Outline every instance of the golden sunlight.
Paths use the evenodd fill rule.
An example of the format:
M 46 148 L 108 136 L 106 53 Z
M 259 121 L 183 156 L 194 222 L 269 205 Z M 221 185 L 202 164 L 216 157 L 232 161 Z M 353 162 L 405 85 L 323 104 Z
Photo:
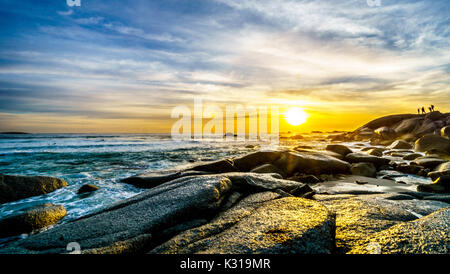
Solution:
M 309 115 L 301 108 L 296 107 L 288 109 L 284 114 L 284 117 L 287 122 L 291 125 L 294 126 L 298 126 L 306 122 Z

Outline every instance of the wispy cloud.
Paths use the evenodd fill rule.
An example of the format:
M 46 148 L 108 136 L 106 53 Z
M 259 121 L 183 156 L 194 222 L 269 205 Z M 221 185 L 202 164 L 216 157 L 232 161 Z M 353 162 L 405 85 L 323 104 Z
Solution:
M 63 0 L 59 5 L 40 4 L 27 0 L 19 5 L 16 1 L 6 1 L 0 10 L 4 15 L 5 27 L 0 33 L 0 109 L 0 116 L 17 115 L 61 115 L 86 119 L 114 117 L 145 119 L 163 129 L 161 116 L 170 115 L 170 107 L 179 104 L 190 104 L 194 95 L 202 95 L 205 101 L 222 103 L 300 104 L 312 111 L 373 112 L 413 111 L 417 104 L 435 103 L 443 108 L 450 108 L 449 67 L 450 60 L 448 4 L 444 1 L 383 1 L 380 7 L 369 7 L 365 0 L 334 1 L 330 0 L 318 1 L 220 0 L 200 2 L 180 1 L 111 1 L 105 3 L 92 1 L 75 10 L 67 8 Z M 25 25 L 22 18 L 28 18 Z

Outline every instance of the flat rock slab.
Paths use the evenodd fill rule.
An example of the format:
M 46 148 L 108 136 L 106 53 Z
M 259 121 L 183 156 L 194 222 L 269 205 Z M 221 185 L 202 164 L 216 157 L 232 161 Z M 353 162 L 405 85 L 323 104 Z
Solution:
M 365 194 L 394 193 L 410 191 L 416 191 L 416 185 L 409 185 L 396 183 L 395 181 L 390 180 L 366 177 L 354 175 L 343 175 L 338 178 L 339 179 L 323 182 L 312 187 L 317 193 L 330 194 Z
M 386 230 L 374 234 L 360 241 L 349 253 L 358 254 L 374 253 L 383 254 L 450 254 L 450 208 L 447 207 L 422 218 L 393 226 Z
M 152 253 L 203 254 L 321 254 L 331 254 L 334 248 L 334 216 L 324 206 L 317 202 L 305 199 L 292 197 L 273 199 L 271 192 L 252 196 L 244 200 L 208 224 L 182 233 L 152 251 Z M 271 200 L 264 202 L 265 199 Z

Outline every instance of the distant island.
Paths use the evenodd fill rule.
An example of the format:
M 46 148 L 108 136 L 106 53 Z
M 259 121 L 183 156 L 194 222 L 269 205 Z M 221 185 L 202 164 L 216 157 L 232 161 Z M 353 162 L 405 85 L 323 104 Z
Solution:
M 0 132 L 0 134 L 8 134 L 12 135 L 17 134 L 30 134 L 32 133 L 20 132 Z

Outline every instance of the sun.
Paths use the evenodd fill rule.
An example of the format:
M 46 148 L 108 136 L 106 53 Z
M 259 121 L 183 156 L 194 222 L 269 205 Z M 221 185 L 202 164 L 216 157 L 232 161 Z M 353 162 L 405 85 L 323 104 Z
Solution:
M 294 107 L 295 108 L 290 108 L 284 113 L 284 117 L 287 122 L 288 123 L 293 126 L 298 126 L 306 122 L 309 116 L 302 108 Z

